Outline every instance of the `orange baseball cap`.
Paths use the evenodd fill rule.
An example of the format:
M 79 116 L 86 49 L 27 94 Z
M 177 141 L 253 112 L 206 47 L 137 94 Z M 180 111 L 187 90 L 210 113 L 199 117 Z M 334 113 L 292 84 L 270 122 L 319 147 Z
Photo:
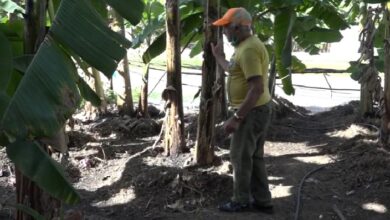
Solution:
M 222 26 L 232 23 L 244 25 L 251 25 L 252 21 L 252 17 L 251 16 L 247 10 L 241 7 L 237 8 L 232 8 L 227 11 L 222 18 L 219 19 L 214 22 L 213 23 L 214 26 Z

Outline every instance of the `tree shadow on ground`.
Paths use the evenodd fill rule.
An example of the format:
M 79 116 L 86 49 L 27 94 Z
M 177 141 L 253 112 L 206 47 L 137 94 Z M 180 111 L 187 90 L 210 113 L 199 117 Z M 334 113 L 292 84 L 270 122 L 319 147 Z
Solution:
M 105 147 L 105 151 L 117 152 L 118 157 L 106 157 L 107 161 L 99 167 L 91 169 L 90 175 L 84 177 L 83 182 L 76 184 L 83 199 L 80 205 L 72 208 L 83 210 L 88 219 L 252 219 L 293 219 L 297 203 L 298 187 L 303 177 L 311 171 L 331 163 L 307 179 L 301 192 L 301 200 L 300 219 L 332 219 L 337 217 L 334 206 L 351 219 L 384 219 L 389 217 L 390 203 L 384 192 L 389 192 L 390 185 L 386 170 L 390 170 L 388 160 L 384 159 L 376 164 L 372 164 L 375 155 L 380 151 L 375 143 L 365 143 L 370 137 L 359 135 L 353 137 L 331 136 L 327 131 L 337 132 L 351 126 L 355 111 L 348 111 L 338 110 L 339 118 L 329 113 L 299 118 L 289 115 L 282 119 L 274 122 L 267 139 L 266 147 L 266 160 L 276 213 L 272 215 L 266 215 L 258 212 L 230 213 L 219 212 L 216 208 L 219 203 L 229 199 L 232 193 L 231 169 L 228 164 L 228 151 L 221 149 L 217 150 L 220 159 L 218 163 L 207 167 L 184 167 L 192 155 L 184 154 L 176 158 L 167 158 L 162 155 L 160 148 L 144 150 L 153 143 L 149 140 L 111 140 Z M 374 203 L 382 204 L 385 208 L 383 214 L 379 208 Z M 372 165 L 371 174 L 367 175 L 364 170 Z M 333 163 L 332 158 L 342 162 Z M 336 127 L 336 122 L 344 125 Z M 384 173 L 378 173 L 379 167 Z M 371 150 L 362 152 L 366 148 Z M 354 163 L 360 159 L 361 163 Z

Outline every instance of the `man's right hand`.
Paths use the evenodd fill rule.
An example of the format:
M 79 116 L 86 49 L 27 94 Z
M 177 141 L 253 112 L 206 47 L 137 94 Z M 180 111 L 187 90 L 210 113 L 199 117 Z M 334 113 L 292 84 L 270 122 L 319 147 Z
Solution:
M 224 70 L 224 71 L 228 71 L 228 66 L 229 64 L 227 60 L 226 62 L 225 54 L 223 49 L 223 45 L 222 41 L 218 41 L 216 45 L 215 46 L 212 42 L 210 45 L 211 45 L 212 52 L 216 60 L 219 64 Z
M 211 47 L 213 55 L 218 59 L 225 59 L 225 54 L 223 50 L 223 45 L 222 41 L 218 41 L 216 45 L 213 45 L 215 44 L 211 42 Z

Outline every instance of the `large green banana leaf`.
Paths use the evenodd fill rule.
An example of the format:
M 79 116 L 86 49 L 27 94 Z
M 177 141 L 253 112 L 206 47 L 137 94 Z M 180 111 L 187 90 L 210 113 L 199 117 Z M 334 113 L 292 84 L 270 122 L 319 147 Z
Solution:
M 291 58 L 292 48 L 292 29 L 296 18 L 296 14 L 293 8 L 289 7 L 290 8 L 283 8 L 278 10 L 275 15 L 274 28 L 274 43 L 276 63 L 276 68 L 280 78 L 282 79 L 283 89 L 285 93 L 289 95 L 294 94 L 294 89 L 292 85 L 291 74 L 291 64 L 292 56 Z
M 166 32 L 163 33 L 157 37 L 147 49 L 142 56 L 143 61 L 145 64 L 149 63 L 152 59 L 156 57 L 165 51 L 166 47 Z
M 166 47 L 166 33 L 165 31 L 160 35 L 158 36 L 146 50 L 143 55 L 142 57 L 143 61 L 145 64 L 149 63 L 152 59 L 156 57 L 165 51 Z M 196 13 L 195 13 L 185 17 L 181 22 L 183 24 L 183 28 L 181 31 L 181 38 L 185 38 L 187 36 L 191 35 L 194 31 L 201 30 L 201 26 L 203 21 L 201 15 L 204 12 L 198 12 Z M 181 41 L 181 45 L 183 45 L 188 42 L 185 42 Z
M 86 100 L 90 102 L 91 102 L 92 105 L 96 106 L 100 106 L 101 104 L 101 100 L 99 96 L 95 93 L 93 89 L 91 89 L 89 85 L 85 82 L 83 78 L 79 77 L 77 83 L 81 96 Z
M 324 1 L 317 1 L 313 8 L 312 9 L 309 13 L 311 15 L 318 18 L 319 19 L 323 20 L 326 25 L 330 28 L 333 29 L 342 30 L 348 28 L 349 26 L 343 15 L 342 15 L 338 12 L 336 8 L 329 4 Z
M 103 72 L 106 76 L 110 78 L 115 70 L 118 63 L 126 53 L 125 47 L 129 47 L 130 43 L 119 34 L 108 28 L 104 21 L 93 8 L 89 1 L 81 0 L 68 0 L 64 1 L 61 1 L 60 9 L 57 13 L 55 20 L 50 30 L 55 40 L 72 50 L 92 66 Z
M 46 38 L 40 47 L 32 62 L 29 66 L 27 70 L 9 104 L 0 123 L 6 132 L 13 137 L 26 138 L 29 136 L 38 137 L 49 137 L 56 133 L 65 122 L 68 117 L 73 113 L 77 106 L 79 101 L 79 96 L 76 84 L 76 69 L 72 61 L 51 38 Z
M 9 157 L 23 173 L 43 189 L 47 191 L 57 198 L 63 198 L 64 202 L 71 204 L 75 203 L 79 201 L 79 196 L 69 182 L 67 182 L 59 165 L 45 153 L 38 144 L 34 142 L 17 140 L 7 147 L 7 153 Z
M 322 28 L 316 27 L 306 32 L 302 33 L 302 38 L 306 41 L 312 44 L 325 43 L 339 42 L 342 38 L 340 31 L 336 30 Z
M 128 20 L 131 24 L 136 25 L 138 24 L 142 17 L 142 15 L 145 6 L 143 1 L 137 1 L 111 0 L 104 0 L 113 8 L 123 17 Z
M 79 91 L 76 83 L 80 83 L 79 87 L 83 89 L 83 83 L 79 79 L 75 66 L 67 51 L 72 51 L 93 66 L 98 67 L 109 77 L 114 71 L 117 64 L 125 53 L 125 48 L 130 46 L 130 42 L 108 28 L 104 21 L 87 0 L 62 0 L 59 6 L 51 29 L 32 60 L 19 84 L 15 86 L 16 91 L 9 96 L 2 92 L 0 94 L 0 137 L 1 145 L 8 142 L 7 151 L 9 156 L 22 173 L 32 179 L 48 193 L 68 203 L 78 202 L 79 197 L 71 185 L 67 182 L 54 162 L 40 148 L 37 144 L 27 140 L 50 137 L 59 130 L 67 119 L 74 111 L 79 101 Z M 133 3 L 141 0 L 129 0 L 121 2 L 131 11 Z M 0 25 L 0 32 L 7 34 L 5 29 Z M 87 90 L 80 89 L 83 93 Z

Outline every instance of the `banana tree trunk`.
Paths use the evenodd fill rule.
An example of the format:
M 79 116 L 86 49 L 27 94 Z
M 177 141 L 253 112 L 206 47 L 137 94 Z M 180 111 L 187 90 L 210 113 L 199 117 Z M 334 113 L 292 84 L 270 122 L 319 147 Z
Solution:
M 363 69 L 363 74 L 362 79 L 358 81 L 361 83 L 360 98 L 360 117 L 366 117 L 374 114 L 374 103 L 375 91 L 378 86 L 380 87 L 380 81 L 378 81 L 378 73 L 375 66 L 374 47 L 374 37 L 376 29 L 375 23 L 377 23 L 377 11 L 369 8 L 366 12 L 364 23 L 364 28 L 359 36 L 361 42 L 361 46 L 360 50 L 363 58 L 369 62 L 368 67 Z
M 185 146 L 184 131 L 182 91 L 181 72 L 180 34 L 180 20 L 178 6 L 178 0 L 166 0 L 166 9 L 167 47 L 166 51 L 167 53 L 167 87 L 162 94 L 167 104 L 166 109 L 165 135 L 164 140 L 166 154 L 173 156 L 177 155 L 184 150 Z
M 142 78 L 142 82 L 140 96 L 139 101 L 138 114 L 136 114 L 140 117 L 145 118 L 149 118 L 150 116 L 148 112 L 148 87 L 149 73 L 149 69 L 150 63 L 148 63 L 145 67 L 145 69 Z
M 384 59 L 384 114 L 382 115 L 381 128 L 381 144 L 384 146 L 388 147 L 388 146 L 390 142 L 390 77 L 390 22 L 390 13 L 389 9 L 390 5 L 388 4 L 387 3 L 384 14 L 386 25 L 385 30 Z
M 129 64 L 127 52 L 123 60 L 123 73 L 121 73 L 122 77 L 124 78 L 125 88 L 125 99 L 124 103 L 123 108 L 124 113 L 128 115 L 133 115 L 134 111 L 131 82 L 130 77 Z M 126 33 L 125 29 L 124 20 L 120 15 L 116 15 L 116 18 L 118 22 L 122 36 L 126 37 Z
M 213 91 L 214 84 L 216 77 L 216 62 L 211 50 L 211 41 L 216 45 L 218 33 L 216 28 L 211 25 L 211 21 L 215 20 L 218 17 L 217 0 L 208 0 L 204 15 L 205 20 L 204 25 L 205 34 L 204 53 L 204 59 L 202 67 L 202 84 L 200 108 L 198 120 L 197 139 L 195 149 L 195 156 L 197 164 L 203 165 L 212 163 L 214 158 L 214 144 L 215 110 L 214 110 L 217 100 L 216 95 Z
M 17 203 L 31 208 L 35 210 L 47 219 L 52 219 L 59 216 L 59 212 L 61 205 L 60 201 L 50 196 L 39 188 L 35 183 L 21 173 L 17 166 L 16 168 L 15 176 L 16 178 L 16 195 Z M 45 27 L 46 21 L 46 11 L 48 2 L 46 1 L 27 0 L 25 6 L 26 11 L 25 20 L 25 35 L 24 50 L 25 54 L 35 54 L 46 33 Z M 15 219 L 18 220 L 29 220 L 34 218 L 17 209 Z M 48 152 L 48 149 L 46 145 L 42 145 L 45 151 Z
M 99 113 L 105 113 L 107 110 L 107 102 L 104 94 L 104 90 L 100 74 L 100 72 L 94 68 L 92 68 L 92 74 L 94 78 L 94 85 L 96 93 L 100 98 L 101 100 L 101 105 L 99 108 Z
M 271 96 L 274 97 L 275 93 L 276 76 L 276 60 L 274 55 L 271 62 L 271 64 L 269 78 L 269 87 Z
M 223 69 L 218 65 L 216 67 L 216 83 L 214 89 L 217 98 L 215 110 L 215 116 L 217 116 L 216 120 L 221 121 L 227 120 L 226 119 L 228 114 L 227 103 L 225 88 L 225 73 Z M 218 38 L 222 41 L 223 41 L 222 28 L 218 28 Z M 218 14 L 220 14 L 219 11 Z

